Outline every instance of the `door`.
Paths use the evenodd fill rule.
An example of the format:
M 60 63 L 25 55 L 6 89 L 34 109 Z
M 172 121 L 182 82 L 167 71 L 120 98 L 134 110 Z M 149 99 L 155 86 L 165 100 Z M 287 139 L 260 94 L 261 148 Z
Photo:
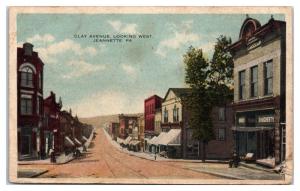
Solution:
M 29 135 L 22 135 L 21 138 L 22 136 L 21 141 L 21 149 L 22 147 L 21 151 L 21 155 L 30 155 L 31 147 L 31 136 Z

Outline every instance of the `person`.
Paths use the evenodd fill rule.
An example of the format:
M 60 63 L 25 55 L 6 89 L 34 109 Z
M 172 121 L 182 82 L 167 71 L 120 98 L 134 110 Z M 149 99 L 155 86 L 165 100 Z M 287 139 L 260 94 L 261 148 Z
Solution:
M 49 151 L 50 156 L 50 160 L 52 163 L 56 163 L 55 153 L 53 149 L 51 148 Z

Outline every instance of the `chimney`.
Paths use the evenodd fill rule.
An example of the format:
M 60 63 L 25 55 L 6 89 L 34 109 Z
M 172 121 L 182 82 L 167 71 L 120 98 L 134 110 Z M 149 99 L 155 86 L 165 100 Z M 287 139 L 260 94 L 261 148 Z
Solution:
M 33 49 L 33 45 L 27 42 L 23 44 L 24 54 L 26 56 L 32 56 Z

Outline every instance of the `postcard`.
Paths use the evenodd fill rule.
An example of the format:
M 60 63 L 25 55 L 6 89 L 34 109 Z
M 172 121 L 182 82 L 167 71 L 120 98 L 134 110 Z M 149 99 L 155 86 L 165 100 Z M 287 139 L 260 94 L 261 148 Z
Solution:
M 293 42 L 292 7 L 9 7 L 9 181 L 13 183 L 119 184 L 291 184 L 293 180 Z

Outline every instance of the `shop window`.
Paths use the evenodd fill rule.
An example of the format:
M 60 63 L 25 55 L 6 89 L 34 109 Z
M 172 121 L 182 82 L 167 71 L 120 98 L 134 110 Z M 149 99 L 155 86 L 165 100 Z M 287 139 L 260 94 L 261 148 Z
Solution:
M 26 87 L 33 87 L 33 72 L 31 68 L 27 66 L 27 67 L 22 68 L 21 73 L 21 86 Z
M 245 71 L 240 71 L 239 74 L 239 99 L 245 99 Z
M 220 141 L 224 141 L 225 139 L 225 128 L 219 128 L 218 131 L 218 140 Z
M 258 93 L 258 68 L 259 67 L 255 66 L 251 68 L 251 88 L 250 93 L 251 91 L 251 97 L 257 97 Z
M 273 64 L 272 60 L 265 62 L 264 65 L 264 93 L 265 95 L 269 95 L 273 93 Z

